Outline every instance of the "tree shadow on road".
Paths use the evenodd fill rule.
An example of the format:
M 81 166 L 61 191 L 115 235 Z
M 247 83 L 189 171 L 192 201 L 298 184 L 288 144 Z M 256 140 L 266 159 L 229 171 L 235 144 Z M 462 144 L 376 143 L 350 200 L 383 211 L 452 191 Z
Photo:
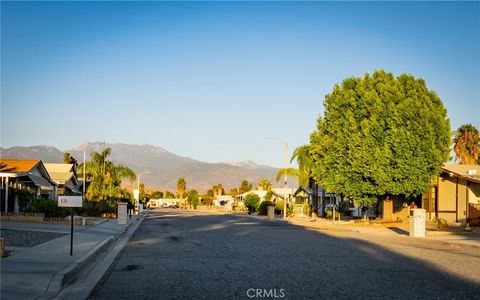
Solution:
M 250 218 L 218 215 L 184 216 L 167 216 L 155 215 L 155 218 L 146 219 L 138 230 L 107 279 L 91 296 L 113 298 L 144 297 L 168 299 L 250 299 L 254 289 L 254 298 L 258 298 L 257 291 L 267 290 L 266 296 L 270 295 L 270 290 L 275 292 L 276 298 L 295 299 L 352 298 L 366 299 L 375 298 L 478 299 L 480 288 L 477 268 L 479 259 L 477 248 L 452 248 L 446 244 L 428 241 L 408 240 L 405 236 L 393 248 L 379 242 L 373 242 L 357 237 L 360 233 L 330 233 L 306 229 L 299 226 L 258 220 Z M 128 265 L 137 265 L 142 267 L 128 271 Z M 126 286 L 134 288 L 118 291 L 118 286 Z M 393 238 L 387 243 L 396 243 Z

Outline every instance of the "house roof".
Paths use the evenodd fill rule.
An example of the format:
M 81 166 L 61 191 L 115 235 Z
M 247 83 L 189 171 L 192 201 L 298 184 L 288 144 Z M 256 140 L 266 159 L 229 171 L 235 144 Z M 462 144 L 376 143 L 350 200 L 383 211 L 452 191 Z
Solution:
M 43 186 L 45 187 L 56 186 L 56 184 L 51 178 L 42 161 L 40 160 L 13 159 L 0 159 L 0 173 L 5 173 L 16 174 L 16 177 L 22 177 L 29 178 L 26 180 L 33 182 L 37 186 Z M 35 168 L 42 176 L 33 175 L 32 173 Z
M 41 161 L 39 160 L 33 160 L 11 159 L 2 159 L 4 158 L 0 159 L 0 172 L 16 173 L 18 174 L 23 173 L 27 173 L 37 166 Z
M 28 176 L 33 183 L 37 186 L 44 187 L 52 187 L 56 185 L 52 183 L 43 177 L 34 175 L 28 175 Z
M 58 183 L 62 184 L 69 180 L 73 175 L 73 172 L 50 172 L 49 170 L 49 174 L 52 179 L 53 180 Z
M 455 176 L 466 180 L 475 182 L 480 183 L 480 165 L 446 165 L 442 167 L 442 170 L 447 173 L 450 173 Z
M 47 170 L 50 174 L 55 173 L 62 173 L 73 172 L 73 164 L 54 163 L 44 163 L 45 166 Z
M 237 196 L 237 197 L 242 196 L 240 197 L 244 197 L 251 193 L 258 195 L 260 197 L 264 197 L 267 193 L 269 191 L 263 190 L 251 190 L 249 191 L 244 193 Z
M 313 194 L 313 193 L 310 188 L 302 186 L 301 186 L 295 191 L 293 196 L 309 197 L 307 196 Z

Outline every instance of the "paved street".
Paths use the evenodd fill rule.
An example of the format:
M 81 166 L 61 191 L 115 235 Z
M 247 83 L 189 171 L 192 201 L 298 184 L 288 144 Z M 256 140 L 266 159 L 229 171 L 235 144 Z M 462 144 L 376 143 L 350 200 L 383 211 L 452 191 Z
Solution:
M 368 235 L 359 233 L 328 230 L 309 230 L 301 227 L 275 222 L 271 223 L 251 218 L 226 215 L 212 215 L 169 209 L 158 209 L 150 212 L 136 232 L 117 262 L 91 295 L 92 299 L 224 299 L 275 298 L 294 299 L 371 298 L 466 299 L 478 298 L 480 294 L 480 248 L 470 246 L 429 241 L 402 236 L 394 237 Z

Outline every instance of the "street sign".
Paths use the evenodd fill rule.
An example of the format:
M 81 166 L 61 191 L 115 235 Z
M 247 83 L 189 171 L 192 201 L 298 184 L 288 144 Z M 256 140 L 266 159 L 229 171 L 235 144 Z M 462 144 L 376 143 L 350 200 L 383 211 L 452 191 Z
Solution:
M 82 207 L 82 196 L 59 196 L 58 199 L 58 207 Z

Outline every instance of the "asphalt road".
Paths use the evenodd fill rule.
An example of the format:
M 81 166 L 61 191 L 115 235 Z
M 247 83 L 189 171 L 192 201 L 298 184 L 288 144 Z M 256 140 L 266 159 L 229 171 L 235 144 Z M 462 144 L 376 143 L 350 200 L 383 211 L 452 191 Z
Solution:
M 209 215 L 170 209 L 161 209 L 150 212 L 111 270 L 91 294 L 91 299 L 339 299 L 383 299 L 387 298 L 394 299 L 480 299 L 480 248 L 430 241 L 402 236 L 390 238 L 352 232 L 307 230 L 301 227 L 281 223 L 262 221 L 246 217 L 238 217 L 227 215 Z

